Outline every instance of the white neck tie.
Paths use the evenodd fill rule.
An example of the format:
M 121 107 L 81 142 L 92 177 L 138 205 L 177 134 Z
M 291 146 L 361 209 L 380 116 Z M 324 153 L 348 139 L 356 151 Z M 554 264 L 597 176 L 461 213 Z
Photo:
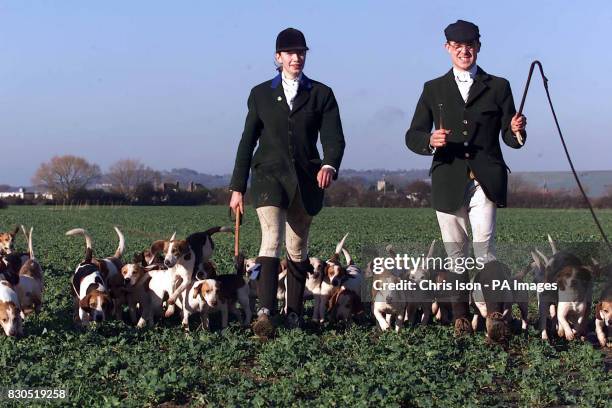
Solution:
M 470 73 L 466 71 L 465 71 L 457 74 L 457 79 L 461 82 L 471 82 L 472 80 Z

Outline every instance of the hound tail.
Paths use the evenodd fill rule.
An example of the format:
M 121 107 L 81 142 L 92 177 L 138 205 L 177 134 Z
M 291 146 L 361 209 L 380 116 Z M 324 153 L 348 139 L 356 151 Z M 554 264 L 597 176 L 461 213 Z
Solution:
M 428 251 L 427 258 L 432 258 L 434 253 L 435 249 L 436 240 L 434 238 L 431 243 Z
M 22 225 L 21 224 L 21 229 L 26 238 L 26 239 L 28 243 L 28 249 L 29 255 L 31 260 L 35 260 L 35 258 L 33 250 L 32 237 L 33 227 L 30 228 L 30 230 L 29 234 L 27 233 L 26 228 Z
M 70 236 L 82 235 L 85 237 L 86 245 L 86 250 L 85 254 L 84 263 L 91 263 L 93 256 L 92 240 L 90 236 L 85 229 L 81 228 L 78 228 L 67 231 L 65 235 Z
M 348 265 L 352 265 L 353 263 L 352 257 L 350 255 L 348 251 L 344 248 L 342 248 L 342 251 L 346 260 L 346 264 Z
M 118 227 L 114 227 L 115 230 L 119 238 L 119 242 L 118 247 L 114 255 L 115 258 L 121 258 L 124 252 L 125 248 L 125 240 L 124 236 Z
M 335 251 L 331 258 L 327 261 L 330 262 L 338 262 L 340 257 L 340 253 L 341 253 L 344 246 L 345 241 L 348 235 L 348 233 L 347 233 L 336 246 Z
M 547 237 L 552 250 L 553 255 L 555 255 L 558 251 L 555 241 L 553 239 L 549 233 L 547 236 Z
M 233 233 L 234 232 L 234 228 L 227 226 L 218 226 L 210 228 L 204 232 L 207 233 L 205 234 L 212 235 L 219 232 L 229 232 Z

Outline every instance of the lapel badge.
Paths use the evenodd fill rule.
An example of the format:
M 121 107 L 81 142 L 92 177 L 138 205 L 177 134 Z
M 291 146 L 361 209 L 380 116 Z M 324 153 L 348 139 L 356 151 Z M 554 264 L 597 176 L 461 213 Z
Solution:
M 277 99 L 277 101 L 282 101 L 282 97 L 280 96 L 278 96 Z

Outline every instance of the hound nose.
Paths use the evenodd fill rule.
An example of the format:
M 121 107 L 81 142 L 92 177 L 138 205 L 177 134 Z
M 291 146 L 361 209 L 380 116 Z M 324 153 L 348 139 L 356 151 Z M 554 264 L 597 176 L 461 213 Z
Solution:
M 216 307 L 217 305 L 217 301 L 211 301 L 210 303 L 212 307 Z
M 131 280 L 128 278 L 124 278 L 124 284 L 128 285 L 129 284 Z
M 164 265 L 167 267 L 171 267 L 171 262 L 168 260 L 164 260 Z

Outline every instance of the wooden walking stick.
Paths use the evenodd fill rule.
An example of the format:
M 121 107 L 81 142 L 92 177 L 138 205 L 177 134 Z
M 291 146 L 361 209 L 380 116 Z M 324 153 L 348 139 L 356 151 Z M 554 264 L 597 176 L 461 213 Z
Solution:
M 240 241 L 240 236 L 241 214 L 238 208 L 236 212 L 235 222 L 234 251 L 234 263 L 236 274 L 240 274 L 244 275 L 244 255 L 240 253 L 239 243 Z

